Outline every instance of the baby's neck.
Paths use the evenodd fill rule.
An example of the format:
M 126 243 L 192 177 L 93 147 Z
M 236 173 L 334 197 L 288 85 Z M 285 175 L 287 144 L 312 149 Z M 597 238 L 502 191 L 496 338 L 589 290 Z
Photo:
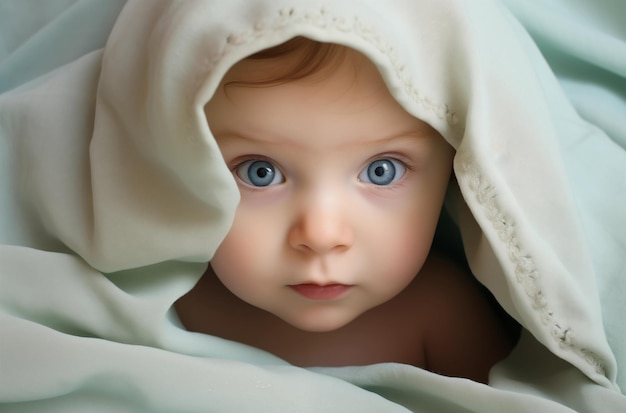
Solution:
M 216 336 L 250 345 L 267 351 L 293 364 L 305 367 L 312 366 L 330 366 L 363 365 L 384 362 L 399 362 L 424 367 L 423 353 L 420 349 L 421 335 L 414 322 L 410 327 L 403 324 L 408 317 L 399 317 L 397 313 L 408 310 L 403 294 L 391 301 L 369 311 L 342 328 L 328 332 L 307 332 L 294 327 L 272 314 L 248 304 L 232 294 L 213 273 L 210 267 L 195 288 L 177 302 L 176 309 L 182 322 L 187 329 Z

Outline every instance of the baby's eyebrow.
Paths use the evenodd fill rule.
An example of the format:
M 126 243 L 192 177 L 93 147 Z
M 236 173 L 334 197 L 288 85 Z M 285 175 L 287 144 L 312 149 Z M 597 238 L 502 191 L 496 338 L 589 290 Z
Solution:
M 269 143 L 271 141 L 267 141 L 258 137 L 250 136 L 237 132 L 229 130 L 222 131 L 218 131 L 212 132 L 213 136 L 218 140 L 231 139 L 235 139 L 248 141 L 255 142 Z
M 365 141 L 373 143 L 380 142 L 388 142 L 397 140 L 416 139 L 422 139 L 431 137 L 435 136 L 439 136 L 437 132 L 433 129 L 429 127 L 421 127 L 419 128 L 413 129 L 396 132 L 394 132 L 382 137 L 373 137 L 370 139 L 365 139 Z
M 344 144 L 348 147 L 356 144 L 371 145 L 386 145 L 397 142 L 399 143 L 413 141 L 411 142 L 430 140 L 429 138 L 441 136 L 435 130 L 426 124 L 409 129 L 399 130 L 387 134 L 357 135 Z M 284 137 L 270 133 L 242 131 L 236 129 L 228 128 L 226 129 L 219 129 L 212 132 L 216 140 L 223 142 L 237 140 L 255 144 L 270 145 L 280 145 L 290 141 L 290 137 Z

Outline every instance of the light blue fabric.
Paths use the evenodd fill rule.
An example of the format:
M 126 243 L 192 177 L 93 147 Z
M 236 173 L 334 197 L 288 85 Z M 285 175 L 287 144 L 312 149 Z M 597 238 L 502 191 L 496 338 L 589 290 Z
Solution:
M 504 0 L 507 5 L 528 31 L 541 50 L 569 100 L 578 112 L 588 123 L 582 130 L 574 125 L 564 125 L 560 135 L 572 186 L 575 190 L 599 283 L 607 336 L 620 365 L 626 366 L 626 325 L 624 318 L 626 311 L 626 217 L 626 144 L 626 2 L 619 0 L 531 0 Z M 619 382 L 622 390 L 626 389 L 626 367 L 619 371 Z
M 105 1 L 91 0 L 0 0 L 0 93 L 40 76 L 85 54 L 104 46 L 105 42 L 119 12 L 126 0 L 109 0 Z

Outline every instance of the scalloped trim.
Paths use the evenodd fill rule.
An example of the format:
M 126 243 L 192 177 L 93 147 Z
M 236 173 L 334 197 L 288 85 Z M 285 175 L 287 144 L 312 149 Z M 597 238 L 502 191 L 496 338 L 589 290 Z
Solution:
M 563 323 L 559 322 L 542 291 L 539 282 L 540 274 L 531 255 L 523 249 L 516 233 L 516 226 L 513 218 L 504 213 L 497 201 L 497 194 L 494 186 L 485 178 L 471 155 L 466 154 L 459 159 L 459 165 L 466 176 L 462 178 L 473 193 L 475 198 L 500 239 L 504 244 L 514 271 L 515 279 L 529 298 L 533 309 L 539 313 L 542 324 L 549 328 L 552 337 L 560 347 L 572 351 L 592 366 L 597 373 L 606 377 L 606 370 L 601 358 L 591 351 L 577 344 L 576 335 L 571 327 L 565 327 Z
M 414 101 L 436 115 L 440 119 L 446 121 L 449 126 L 456 126 L 460 120 L 455 112 L 451 111 L 447 105 L 436 102 L 421 94 L 413 85 L 408 76 L 404 71 L 405 67 L 397 56 L 393 47 L 379 36 L 375 28 L 364 23 L 356 16 L 352 19 L 348 20 L 343 17 L 331 15 L 325 7 L 317 9 L 302 11 L 292 8 L 280 9 L 273 20 L 260 19 L 254 22 L 251 28 L 237 33 L 231 33 L 226 36 L 223 48 L 211 58 L 207 58 L 204 63 L 206 73 L 210 72 L 215 66 L 228 52 L 232 47 L 248 43 L 261 37 L 264 33 L 277 31 L 294 24 L 303 24 L 313 26 L 319 29 L 332 29 L 338 32 L 355 34 L 373 46 L 380 52 L 387 57 L 395 75 L 400 80 L 404 92 Z

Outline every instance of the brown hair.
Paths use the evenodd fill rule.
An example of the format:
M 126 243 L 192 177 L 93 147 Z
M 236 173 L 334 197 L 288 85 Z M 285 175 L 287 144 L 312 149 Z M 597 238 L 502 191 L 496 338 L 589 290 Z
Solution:
M 244 60 L 265 61 L 272 66 L 267 77 L 250 80 L 237 80 L 226 83 L 228 85 L 255 87 L 265 87 L 277 85 L 306 78 L 323 70 L 331 70 L 343 62 L 347 48 L 336 44 L 319 42 L 303 37 L 296 37 L 281 44 L 258 52 L 245 58 Z M 286 63 L 284 58 L 293 56 L 298 57 L 290 60 Z

